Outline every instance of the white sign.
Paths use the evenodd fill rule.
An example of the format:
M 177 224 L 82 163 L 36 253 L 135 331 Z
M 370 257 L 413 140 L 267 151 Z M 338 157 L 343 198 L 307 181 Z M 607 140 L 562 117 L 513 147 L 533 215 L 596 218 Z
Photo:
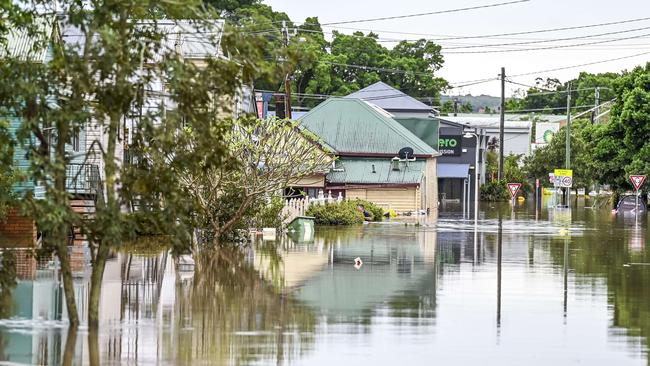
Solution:
M 521 183 L 508 183 L 508 189 L 511 194 L 512 198 L 516 197 L 517 194 L 521 187 Z
M 535 125 L 536 132 L 535 135 L 535 143 L 541 145 L 545 145 L 549 143 L 555 134 L 559 131 L 560 127 L 560 123 L 541 122 L 537 122 Z
M 557 177 L 558 185 L 559 187 L 568 188 L 572 187 L 572 177 L 566 176 L 562 176 L 564 177 Z
M 362 260 L 358 257 L 353 261 L 355 262 L 354 266 L 357 270 L 361 268 L 363 264 Z
M 644 175 L 630 175 L 630 179 L 632 182 L 636 190 L 638 191 L 641 186 L 642 186 L 646 179 L 646 176 Z

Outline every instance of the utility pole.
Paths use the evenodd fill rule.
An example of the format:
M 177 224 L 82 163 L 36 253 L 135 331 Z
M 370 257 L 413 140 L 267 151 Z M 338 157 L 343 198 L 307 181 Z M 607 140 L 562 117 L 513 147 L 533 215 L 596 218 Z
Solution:
M 571 169 L 571 133 L 571 83 L 569 82 L 567 86 L 567 115 L 566 134 L 566 138 L 565 165 L 565 169 Z M 570 202 L 570 187 L 565 187 L 565 206 L 569 208 Z
M 567 88 L 567 104 L 566 111 L 567 115 L 566 134 L 566 140 L 565 163 L 565 169 L 571 169 L 570 159 L 571 155 L 571 147 L 570 143 L 571 131 L 571 84 L 569 81 Z
M 459 101 L 458 98 L 454 98 L 453 101 L 454 117 L 456 117 L 458 112 L 458 105 Z
M 285 60 L 287 68 L 287 73 L 285 76 L 284 84 L 285 92 L 285 117 L 288 119 L 292 119 L 291 106 L 291 86 L 290 75 L 291 73 L 289 67 L 289 62 L 288 58 Z M 282 21 L 282 25 L 283 43 L 286 50 L 289 44 L 289 33 L 288 28 L 286 25 L 286 21 Z
M 503 66 L 501 69 L 500 81 L 501 79 L 501 95 L 500 114 L 499 137 L 499 153 L 498 176 L 498 180 L 505 179 L 504 174 L 504 135 L 505 113 L 505 69 Z
M 594 119 L 593 123 L 597 123 L 598 121 L 598 117 L 600 114 L 599 106 L 600 104 L 600 87 L 596 87 L 595 92 L 595 102 L 594 115 Z

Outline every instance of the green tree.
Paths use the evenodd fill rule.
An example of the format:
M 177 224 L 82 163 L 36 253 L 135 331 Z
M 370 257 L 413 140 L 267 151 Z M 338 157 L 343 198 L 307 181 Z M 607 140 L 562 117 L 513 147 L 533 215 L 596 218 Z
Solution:
M 442 104 L 441 111 L 439 112 L 447 114 L 455 112 L 454 111 L 454 104 L 452 100 L 447 100 Z
M 17 180 L 17 172 L 14 167 L 14 146 L 15 142 L 9 132 L 7 121 L 0 120 L 0 164 L 3 168 L 0 171 L 0 221 L 4 218 L 8 211 L 14 204 L 15 195 L 12 190 L 13 186 Z
M 70 323 L 74 328 L 78 323 L 66 238 L 72 225 L 78 227 L 89 237 L 92 269 L 88 305 L 88 322 L 92 330 L 99 324 L 98 311 L 104 268 L 110 253 L 121 245 L 124 238 L 135 235 L 133 216 L 122 209 L 136 197 L 142 207 L 159 220 L 158 226 L 186 245 L 191 229 L 192 210 L 181 185 L 177 167 L 151 152 L 152 143 L 176 144 L 184 126 L 189 126 L 207 142 L 201 146 L 204 158 L 214 165 L 222 164 L 227 149 L 223 137 L 228 128 L 231 100 L 244 82 L 250 82 L 261 55 L 244 37 L 246 33 L 227 29 L 222 42 L 209 36 L 203 42 L 223 49 L 230 59 L 209 59 L 202 63 L 186 62 L 174 47 L 166 48 L 162 30 L 157 26 L 156 17 L 175 19 L 191 18 L 196 22 L 199 34 L 214 34 L 214 14 L 203 13 L 201 1 L 169 2 L 138 0 L 97 2 L 91 7 L 79 7 L 76 0 L 58 1 L 56 5 L 64 28 L 71 27 L 80 31 L 82 42 L 56 43 L 49 62 L 37 63 L 23 57 L 7 57 L 0 66 L 0 98 L 4 113 L 16 115 L 22 121 L 17 140 L 29 152 L 30 168 L 26 173 L 28 179 L 36 181 L 45 188 L 45 199 L 37 200 L 30 191 L 22 197 L 23 209 L 37 220 L 37 226 L 46 233 L 43 249 L 55 254 L 60 261 Z M 104 157 L 103 175 L 106 192 L 104 199 L 98 203 L 94 217 L 84 219 L 70 208 L 71 195 L 66 189 L 66 179 L 76 179 L 66 175 L 72 156 L 66 148 L 78 131 L 92 124 L 97 126 L 105 135 L 95 145 Z M 166 86 L 165 102 L 168 108 L 157 108 L 140 113 L 134 138 L 139 144 L 137 164 L 120 164 L 116 153 L 118 146 L 124 143 L 123 121 L 133 118 L 133 111 L 144 111 L 146 89 L 155 79 Z M 55 13 L 51 1 L 35 1 L 32 8 L 20 8 L 23 13 Z M 48 47 L 51 37 L 44 32 L 32 32 L 36 47 Z M 22 29 L 38 26 L 40 21 L 37 16 Z M 139 23 L 133 19 L 147 19 Z
M 563 169 L 565 165 L 566 130 L 563 126 L 554 136 L 548 145 L 538 148 L 529 156 L 524 159 L 525 170 L 529 178 L 534 179 L 539 179 L 542 184 L 546 186 L 550 185 L 548 175 L 556 169 Z M 587 137 L 591 128 L 589 121 L 584 119 L 572 122 L 571 147 L 571 167 L 573 170 L 574 186 L 579 187 L 588 188 L 594 183 L 595 177 L 592 167 L 592 154 L 587 142 Z
M 205 4 L 212 7 L 218 11 L 219 11 L 221 16 L 225 17 L 229 17 L 234 16 L 237 12 L 247 8 L 251 8 L 255 6 L 260 4 L 260 0 L 204 0 Z
M 581 106 L 590 106 L 595 105 L 595 98 L 596 88 L 599 88 L 599 102 L 601 103 L 613 100 L 616 96 L 614 90 L 614 82 L 621 77 L 621 73 L 608 73 L 594 74 L 583 72 L 581 72 L 576 80 L 572 84 L 572 89 L 577 89 L 577 93 L 575 98 L 574 105 Z
M 332 159 L 310 135 L 302 133 L 294 122 L 281 120 L 238 119 L 234 121 L 232 126 L 222 138 L 229 150 L 226 164 L 213 164 L 210 160 L 205 158 L 205 150 L 201 146 L 209 146 L 215 142 L 211 138 L 207 138 L 191 128 L 186 129 L 178 140 L 184 142 L 174 149 L 168 158 L 180 171 L 180 182 L 195 206 L 198 216 L 204 218 L 205 230 L 209 232 L 212 239 L 212 246 L 218 246 L 220 242 L 242 219 L 255 202 L 265 201 L 294 182 L 317 172 L 327 172 Z M 193 164 L 185 164 L 191 160 Z
M 460 110 L 461 113 L 472 113 L 474 110 L 473 106 L 470 102 L 466 102 L 461 105 Z
M 616 99 L 611 112 L 611 123 L 593 126 L 586 131 L 588 146 L 590 153 L 590 166 L 600 183 L 609 184 L 618 191 L 628 190 L 633 188 L 627 176 L 631 174 L 650 174 L 650 114 L 647 107 L 650 103 L 650 63 L 643 67 L 638 67 L 615 80 L 613 86 Z

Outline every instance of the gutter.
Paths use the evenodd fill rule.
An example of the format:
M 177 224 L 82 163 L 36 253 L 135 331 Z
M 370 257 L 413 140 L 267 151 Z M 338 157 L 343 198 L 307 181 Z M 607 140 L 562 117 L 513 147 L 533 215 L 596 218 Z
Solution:
M 339 152 L 336 156 L 343 157 L 356 157 L 379 158 L 392 158 L 397 156 L 397 153 L 393 154 L 387 153 L 383 153 L 353 152 Z M 414 158 L 424 158 L 424 159 L 436 157 L 443 155 L 437 151 L 433 154 L 414 154 Z

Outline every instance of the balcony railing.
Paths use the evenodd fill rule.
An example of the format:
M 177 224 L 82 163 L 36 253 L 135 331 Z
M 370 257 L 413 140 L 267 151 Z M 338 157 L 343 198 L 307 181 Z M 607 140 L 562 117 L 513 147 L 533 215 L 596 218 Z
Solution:
M 70 193 L 81 195 L 87 195 L 94 196 L 95 200 L 99 200 L 103 201 L 103 185 L 98 166 L 93 164 L 68 164 L 66 172 L 66 190 Z

